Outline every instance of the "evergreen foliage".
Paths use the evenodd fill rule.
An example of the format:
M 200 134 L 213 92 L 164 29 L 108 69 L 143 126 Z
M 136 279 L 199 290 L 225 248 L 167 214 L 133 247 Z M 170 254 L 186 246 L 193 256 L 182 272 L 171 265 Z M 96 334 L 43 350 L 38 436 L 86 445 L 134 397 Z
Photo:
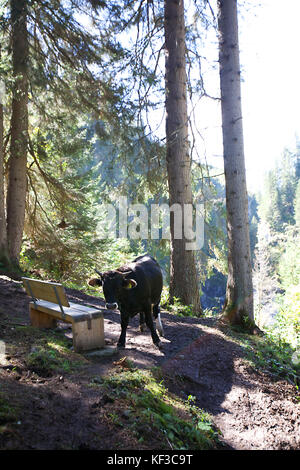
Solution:
M 296 226 L 300 229 L 300 173 L 299 175 L 295 195 L 294 207 L 295 221 Z
M 72 0 L 63 3 L 57 0 L 43 0 L 39 2 L 26 1 L 29 54 L 28 62 L 29 107 L 27 174 L 28 188 L 24 237 L 21 255 L 21 266 L 36 275 L 71 281 L 82 282 L 94 267 L 116 267 L 129 258 L 148 250 L 161 262 L 168 282 L 169 260 L 169 243 L 165 241 L 100 240 L 97 236 L 97 227 L 103 204 L 115 202 L 120 194 L 127 194 L 129 203 L 142 202 L 146 204 L 168 202 L 168 196 L 164 141 L 156 137 L 148 111 L 163 108 L 164 67 L 162 62 L 164 53 L 163 12 L 161 3 L 127 0 L 119 4 L 115 2 Z M 205 203 L 206 247 L 197 260 L 202 284 L 216 268 L 226 273 L 226 237 L 224 233 L 224 186 L 216 180 L 210 181 L 207 167 L 197 162 L 192 169 L 196 197 Z M 6 175 L 9 161 L 10 117 L 13 82 L 10 38 L 11 22 L 9 3 L 1 0 L 1 56 L 0 71 L 6 87 L 3 143 Z M 211 26 L 203 5 L 196 5 L 195 21 L 187 25 L 189 97 L 195 92 L 205 95 L 199 54 L 202 29 Z M 200 73 L 191 73 L 196 63 Z
M 262 305 L 265 313 L 273 312 L 272 325 L 272 335 L 281 341 L 289 343 L 293 348 L 299 347 L 300 339 L 299 332 L 300 319 L 299 312 L 300 278 L 300 248 L 299 211 L 300 178 L 299 169 L 299 145 L 297 144 L 295 153 L 285 149 L 275 169 L 270 171 L 266 179 L 265 192 L 260 196 L 258 212 L 260 219 L 258 228 L 262 232 L 264 227 L 264 232 L 259 239 L 256 250 L 254 278 L 256 282 L 257 309 L 256 313 L 259 318 Z M 264 270 L 263 291 L 259 287 L 259 276 Z M 262 268 L 261 260 L 262 256 L 266 266 Z M 265 325 L 270 327 L 270 317 Z

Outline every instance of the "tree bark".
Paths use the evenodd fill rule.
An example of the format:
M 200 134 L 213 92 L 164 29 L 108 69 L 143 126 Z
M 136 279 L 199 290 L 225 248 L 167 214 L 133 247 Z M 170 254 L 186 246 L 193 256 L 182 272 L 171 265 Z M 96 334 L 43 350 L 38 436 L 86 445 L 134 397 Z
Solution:
M 166 64 L 165 86 L 166 90 L 166 152 L 169 192 L 169 205 L 179 204 L 184 215 L 184 204 L 192 204 L 191 177 L 191 167 L 189 151 L 188 134 L 187 101 L 186 81 L 187 83 L 184 7 L 183 0 L 164 0 Z M 170 230 L 171 234 L 170 277 L 170 298 L 178 297 L 184 305 L 193 305 L 194 312 L 201 312 L 198 279 L 195 261 L 194 251 L 186 249 L 186 240 L 183 228 L 181 240 L 176 238 L 173 213 L 171 212 Z
M 0 94 L 0 261 L 6 265 L 8 261 L 7 238 L 6 216 L 5 211 L 5 201 L 4 178 L 4 141 L 3 143 L 4 135 L 3 113 L 3 109 L 4 95 Z M 1 57 L 1 44 L 0 46 L 0 59 Z
M 7 228 L 9 255 L 12 263 L 18 266 L 21 247 L 25 215 L 25 209 L 27 186 L 27 157 L 28 135 L 28 46 L 27 23 L 27 0 L 11 0 L 11 21 L 12 55 L 14 85 L 12 103 L 11 130 L 11 140 L 9 166 L 9 176 L 7 198 Z
M 227 224 L 228 244 L 228 277 L 226 299 L 223 317 L 231 323 L 246 326 L 254 325 L 252 275 L 249 234 L 248 209 L 248 202 L 244 153 L 242 114 L 238 31 L 237 0 L 218 0 L 219 55 L 223 138 L 224 164 L 226 191 Z

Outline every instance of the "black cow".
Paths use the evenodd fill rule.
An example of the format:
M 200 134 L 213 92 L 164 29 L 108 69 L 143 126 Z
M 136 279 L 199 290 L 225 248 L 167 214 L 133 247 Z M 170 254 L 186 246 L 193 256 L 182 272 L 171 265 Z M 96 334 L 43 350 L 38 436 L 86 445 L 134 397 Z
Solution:
M 90 280 L 89 284 L 95 286 L 103 286 L 103 291 L 105 298 L 107 309 L 119 309 L 121 314 L 121 334 L 118 343 L 118 347 L 125 347 L 126 337 L 126 331 L 130 319 L 140 312 L 140 321 L 141 331 L 144 323 L 150 328 L 153 343 L 159 348 L 161 344 L 153 323 L 152 313 L 158 324 L 158 330 L 161 336 L 163 336 L 163 329 L 160 317 L 160 309 L 159 305 L 160 301 L 163 283 L 163 279 L 160 266 L 154 258 L 148 255 L 144 255 L 138 257 L 132 262 L 115 270 L 102 273 L 96 270 L 100 278 Z

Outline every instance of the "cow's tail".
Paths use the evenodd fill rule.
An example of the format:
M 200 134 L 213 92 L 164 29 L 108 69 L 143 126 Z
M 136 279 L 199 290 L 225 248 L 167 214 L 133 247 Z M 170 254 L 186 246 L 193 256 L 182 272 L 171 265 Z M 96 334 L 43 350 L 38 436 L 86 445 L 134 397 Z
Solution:
M 160 335 L 162 337 L 164 336 L 164 332 L 163 327 L 161 320 L 160 313 L 158 313 L 157 321 L 158 323 L 157 328 Z
M 162 323 L 160 313 L 160 308 L 158 304 L 153 307 L 153 313 L 154 317 L 157 321 L 157 329 L 161 337 L 163 337 L 164 336 L 164 332 Z

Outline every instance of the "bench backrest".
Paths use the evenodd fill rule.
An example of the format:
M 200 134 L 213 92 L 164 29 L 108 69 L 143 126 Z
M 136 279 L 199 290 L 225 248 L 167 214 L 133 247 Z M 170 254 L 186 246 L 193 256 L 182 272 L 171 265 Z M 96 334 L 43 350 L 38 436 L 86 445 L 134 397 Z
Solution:
M 28 295 L 36 299 L 45 300 L 54 303 L 59 304 L 59 301 L 62 306 L 68 307 L 70 306 L 64 288 L 61 284 L 57 283 L 22 277 L 23 284 L 26 291 Z

